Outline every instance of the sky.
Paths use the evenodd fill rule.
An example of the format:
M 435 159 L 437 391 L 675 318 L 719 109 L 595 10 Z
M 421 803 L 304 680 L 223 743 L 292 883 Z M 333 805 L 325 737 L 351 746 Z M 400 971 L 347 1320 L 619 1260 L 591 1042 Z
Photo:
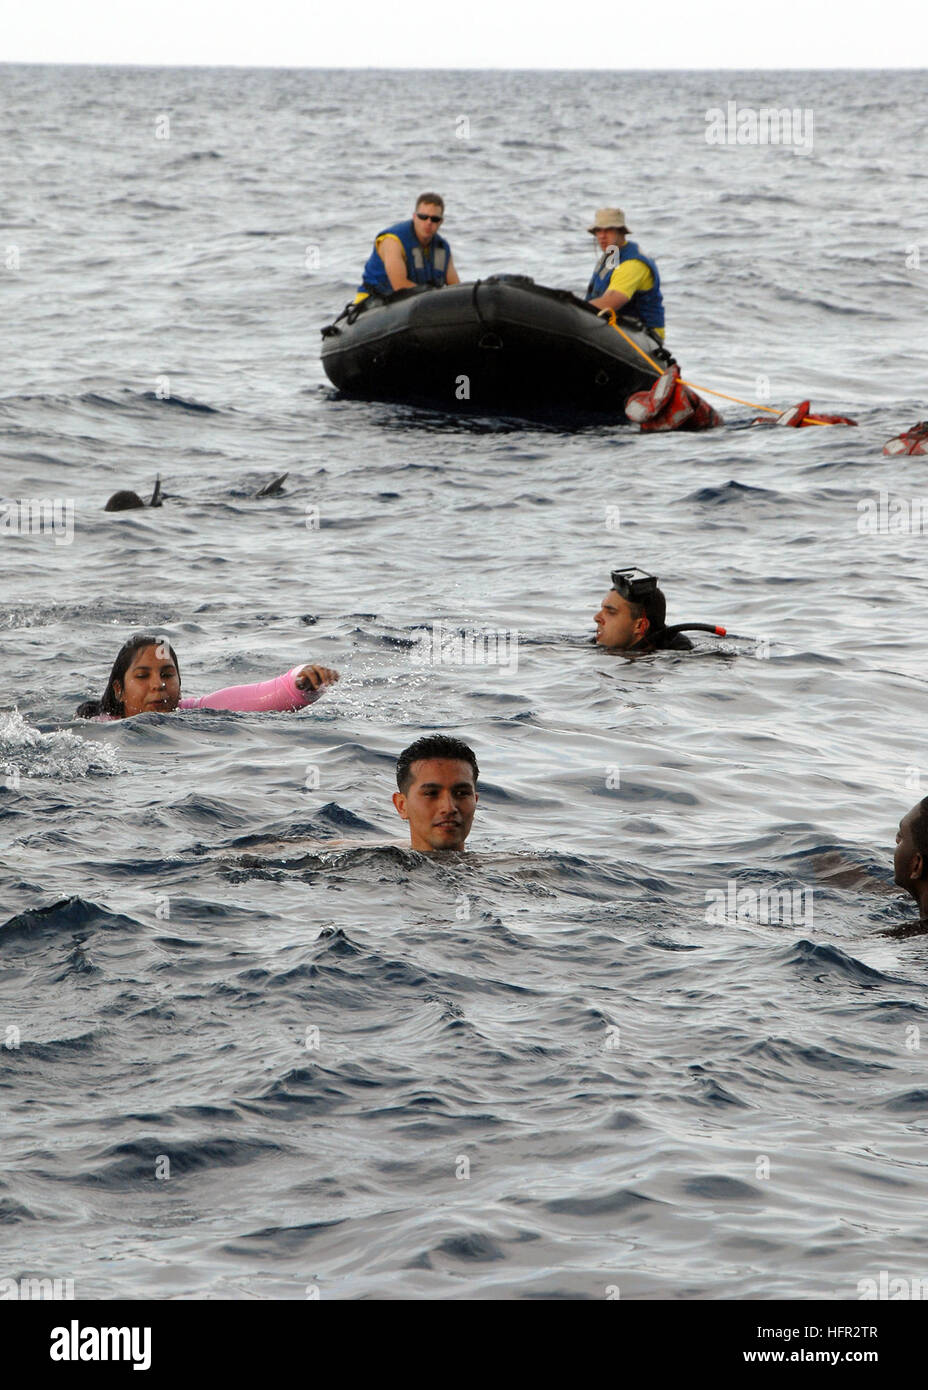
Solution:
M 925 67 L 928 56 L 928 7 L 923 0 L 842 0 L 667 0 L 622 5 L 621 0 L 587 0 L 581 5 L 555 0 L 443 0 L 430 4 L 381 0 L 145 0 L 5 0 L 0 23 L 0 62 L 243 66 L 429 68 L 716 68 Z

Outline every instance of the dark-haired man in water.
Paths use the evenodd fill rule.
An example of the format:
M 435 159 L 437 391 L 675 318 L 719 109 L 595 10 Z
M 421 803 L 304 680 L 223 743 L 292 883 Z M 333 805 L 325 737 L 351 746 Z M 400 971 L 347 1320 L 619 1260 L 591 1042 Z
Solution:
M 892 929 L 886 934 L 894 936 L 903 936 L 928 933 L 928 797 L 925 797 L 901 818 L 897 831 L 894 861 L 894 882 L 914 899 L 919 909 L 919 920 Z
M 465 742 L 443 735 L 421 737 L 398 756 L 396 767 L 397 791 L 392 798 L 396 811 L 409 825 L 411 849 L 425 853 L 465 850 L 479 797 L 476 788 L 479 771 L 473 750 Z M 312 843 L 312 849 L 319 852 L 358 849 L 405 849 L 403 841 L 392 841 L 339 838 Z M 246 867 L 266 862 L 256 857 L 270 853 L 283 854 L 294 847 L 286 841 L 269 841 L 254 846 L 239 862 Z M 300 849 L 305 853 L 305 842 Z
M 409 823 L 411 848 L 423 852 L 446 850 L 462 851 L 471 828 L 478 799 L 476 787 L 479 771 L 473 749 L 459 740 L 441 734 L 421 738 L 402 751 L 397 761 L 396 776 L 398 790 L 392 797 L 397 813 Z
M 660 649 L 692 650 L 692 643 L 681 633 L 665 627 L 666 613 L 666 599 L 655 577 L 633 568 L 612 572 L 612 585 L 594 619 L 597 626 L 595 641 L 597 645 L 635 655 L 646 654 Z

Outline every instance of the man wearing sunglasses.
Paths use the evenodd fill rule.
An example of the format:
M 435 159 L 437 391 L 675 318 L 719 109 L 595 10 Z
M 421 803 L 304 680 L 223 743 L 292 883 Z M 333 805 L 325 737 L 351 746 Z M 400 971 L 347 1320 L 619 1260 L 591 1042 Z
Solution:
M 359 302 L 372 293 L 388 296 L 400 290 L 421 285 L 443 286 L 460 284 L 460 280 L 453 262 L 449 243 L 437 231 L 444 218 L 444 203 L 440 195 L 428 191 L 418 198 L 413 216 L 409 221 L 395 223 L 377 235 L 372 252 L 362 272 L 362 281 L 355 302 Z
M 594 619 L 597 627 L 595 643 L 611 650 L 620 650 L 629 654 L 642 655 L 658 650 L 692 650 L 692 642 L 678 629 L 665 626 L 666 600 L 655 577 L 634 567 L 612 572 L 612 585 Z

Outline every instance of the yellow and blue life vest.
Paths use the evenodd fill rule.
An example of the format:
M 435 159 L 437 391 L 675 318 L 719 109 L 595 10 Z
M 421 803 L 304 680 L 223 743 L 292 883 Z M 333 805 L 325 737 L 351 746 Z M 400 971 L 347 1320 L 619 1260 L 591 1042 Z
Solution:
M 377 292 L 389 296 L 393 291 L 378 249 L 379 243 L 384 237 L 391 236 L 399 240 L 405 255 L 407 277 L 416 284 L 444 286 L 446 271 L 451 258 L 450 245 L 443 237 L 436 233 L 428 248 L 423 248 L 415 235 L 414 220 L 394 224 L 377 235 L 372 252 L 364 267 L 359 291 L 366 293 Z
M 663 328 L 665 323 L 663 300 L 660 289 L 660 276 L 656 263 L 633 242 L 628 242 L 620 248 L 613 246 L 599 259 L 585 297 L 588 301 L 602 296 L 607 290 L 613 271 L 617 265 L 629 260 L 637 260 L 646 265 L 653 277 L 653 284 L 650 289 L 638 291 L 630 298 L 626 311 L 637 315 L 648 327 Z

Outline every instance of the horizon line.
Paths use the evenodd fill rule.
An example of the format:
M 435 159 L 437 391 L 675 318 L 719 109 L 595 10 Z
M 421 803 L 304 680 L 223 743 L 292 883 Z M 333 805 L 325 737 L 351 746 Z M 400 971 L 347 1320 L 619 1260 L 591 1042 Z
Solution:
M 740 65 L 704 66 L 673 65 L 662 67 L 611 67 L 551 66 L 513 67 L 505 65 L 468 65 L 461 67 L 441 67 L 422 64 L 403 66 L 364 64 L 335 65 L 262 63 L 247 62 L 219 63 L 191 61 L 149 63 L 131 60 L 53 60 L 24 58 L 0 60 L 0 69 L 18 67 L 139 69 L 157 71 L 173 70 L 351 72 L 442 72 L 583 73 L 591 74 L 628 73 L 778 72 L 783 73 L 815 72 L 876 73 L 891 72 L 928 73 L 928 68 L 899 62 L 875 67 L 862 65 L 840 66 L 822 66 L 811 64 L 794 67 Z

